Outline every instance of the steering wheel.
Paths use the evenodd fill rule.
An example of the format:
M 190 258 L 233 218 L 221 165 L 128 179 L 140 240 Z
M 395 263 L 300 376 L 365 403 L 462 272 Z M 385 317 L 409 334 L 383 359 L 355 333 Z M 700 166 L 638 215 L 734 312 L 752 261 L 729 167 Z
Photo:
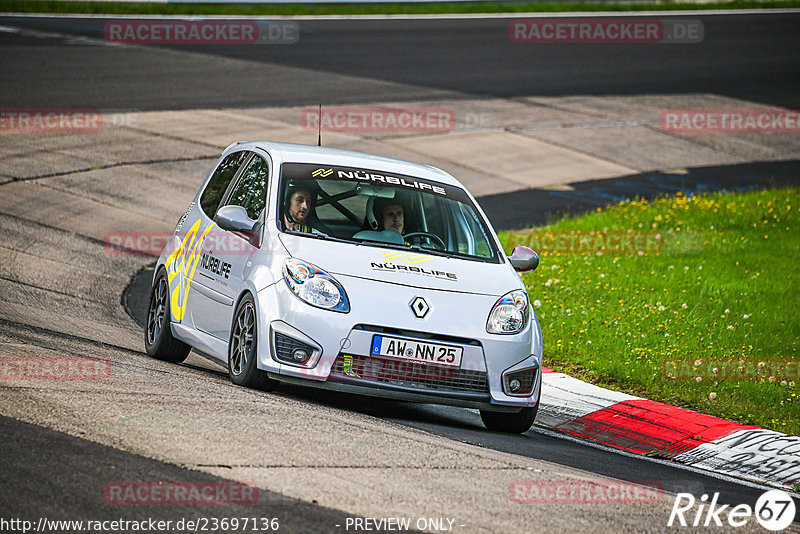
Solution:
M 404 240 L 413 237 L 419 237 L 428 238 L 430 244 L 434 246 L 434 248 L 438 250 L 445 251 L 447 247 L 442 239 L 438 236 L 434 234 L 427 232 L 412 232 L 403 236 Z M 435 244 L 433 241 L 439 242 Z

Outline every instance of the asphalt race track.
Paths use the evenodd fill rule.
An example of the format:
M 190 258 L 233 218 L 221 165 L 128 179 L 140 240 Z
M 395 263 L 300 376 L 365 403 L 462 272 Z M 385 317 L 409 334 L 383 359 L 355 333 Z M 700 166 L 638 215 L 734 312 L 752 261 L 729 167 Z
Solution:
M 615 95 L 713 93 L 794 109 L 800 106 L 797 84 L 800 70 L 798 12 L 742 16 L 684 15 L 679 18 L 702 20 L 705 32 L 704 42 L 693 44 L 662 44 L 585 46 L 580 44 L 543 45 L 515 44 L 508 39 L 508 19 L 408 20 L 360 20 L 300 21 L 300 40 L 292 45 L 228 46 L 180 46 L 181 51 L 197 52 L 156 59 L 145 47 L 137 53 L 115 49 L 75 40 L 56 50 L 52 45 L 65 40 L 58 37 L 32 39 L 0 31 L 0 47 L 26 45 L 0 57 L 2 106 L 11 107 L 85 107 L 147 110 L 354 103 L 462 96 L 498 97 L 580 95 Z M 19 19 L 3 17 L 2 24 L 38 32 L 103 39 L 103 19 Z
M 63 519 L 281 517 L 281 532 L 346 532 L 345 521 L 356 516 L 454 517 L 454 532 L 664 532 L 675 492 L 719 493 L 719 504 L 755 504 L 764 487 L 568 439 L 538 427 L 520 436 L 489 433 L 475 411 L 384 401 L 286 386 L 271 394 L 233 387 L 225 369 L 193 353 L 182 366 L 153 361 L 143 353 L 141 326 L 152 273 L 152 258 L 104 253 L 102 236 L 116 224 L 139 225 L 144 231 L 170 229 L 219 149 L 214 143 L 189 143 L 166 134 L 150 143 L 162 142 L 170 158 L 149 157 L 140 176 L 125 166 L 97 165 L 106 148 L 102 134 L 76 144 L 81 163 L 62 172 L 25 177 L 8 171 L 0 174 L 0 228 L 7 237 L 0 246 L 0 356 L 66 355 L 110 360 L 112 380 L 81 383 L 0 383 L 0 437 L 4 460 L 0 473 L 0 517 Z M 354 104 L 494 98 L 514 100 L 532 96 L 629 95 L 710 93 L 770 106 L 800 108 L 800 13 L 681 16 L 703 21 L 706 39 L 695 45 L 518 45 L 507 40 L 507 19 L 409 20 L 301 20 L 297 45 L 137 47 L 105 46 L 102 41 L 103 19 L 0 16 L 0 108 L 91 108 L 134 112 L 327 104 Z M 686 165 L 683 174 L 641 173 L 571 184 L 569 190 L 541 188 L 479 198 L 498 229 L 542 222 L 560 213 L 578 213 L 635 193 L 650 196 L 669 190 L 738 189 L 799 182 L 797 156 L 735 165 Z M 647 505 L 517 505 L 508 501 L 508 483 L 521 479 L 584 480 L 602 477 L 626 481 L 658 481 L 668 493 L 661 502 Z M 179 481 L 215 484 L 235 479 L 259 487 L 258 506 L 121 506 L 104 499 L 103 489 L 115 481 Z M 17 158 L 20 169 L 37 164 L 39 146 L 46 161 L 67 157 L 53 133 L 33 138 L 29 147 L 4 142 L 0 132 L 0 159 Z M 82 176 L 105 172 L 98 180 Z

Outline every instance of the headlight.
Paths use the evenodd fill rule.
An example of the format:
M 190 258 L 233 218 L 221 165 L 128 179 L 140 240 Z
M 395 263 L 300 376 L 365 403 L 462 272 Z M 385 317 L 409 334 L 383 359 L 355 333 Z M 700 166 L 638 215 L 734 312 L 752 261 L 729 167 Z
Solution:
M 528 297 L 525 291 L 521 290 L 516 290 L 506 294 L 496 302 L 489 316 L 487 323 L 487 332 L 498 334 L 515 334 L 521 332 L 526 326 L 530 316 Z
M 339 312 L 346 313 L 350 311 L 349 301 L 343 287 L 336 279 L 317 267 L 305 261 L 289 258 L 284 263 L 283 269 L 284 279 L 292 291 L 302 300 L 313 306 Z

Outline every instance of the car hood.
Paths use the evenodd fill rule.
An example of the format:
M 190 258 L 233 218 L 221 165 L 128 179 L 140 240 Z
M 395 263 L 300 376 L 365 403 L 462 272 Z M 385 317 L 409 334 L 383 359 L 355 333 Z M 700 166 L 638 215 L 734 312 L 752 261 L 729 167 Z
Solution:
M 312 263 L 332 275 L 349 276 L 397 285 L 475 294 L 501 296 L 510 291 L 524 287 L 520 278 L 508 263 L 498 264 L 437 256 L 396 249 L 378 247 L 365 244 L 344 243 L 282 233 L 279 238 L 291 256 Z

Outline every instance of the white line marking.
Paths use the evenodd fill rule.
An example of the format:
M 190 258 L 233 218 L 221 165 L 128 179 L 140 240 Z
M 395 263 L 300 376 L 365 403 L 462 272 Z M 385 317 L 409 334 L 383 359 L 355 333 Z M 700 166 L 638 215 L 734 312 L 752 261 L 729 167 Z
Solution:
M 52 32 L 47 32 L 17 27 L 0 25 L 0 32 L 7 33 L 16 34 L 21 36 L 42 39 L 63 39 L 67 40 L 68 44 L 115 45 L 117 43 L 108 43 L 101 39 L 96 39 L 74 34 L 68 34 Z
M 44 39 L 49 38 L 63 38 L 68 36 L 64 34 L 49 32 L 45 32 L 9 26 L 0 26 L 0 32 L 11 33 L 18 34 L 24 36 Z

